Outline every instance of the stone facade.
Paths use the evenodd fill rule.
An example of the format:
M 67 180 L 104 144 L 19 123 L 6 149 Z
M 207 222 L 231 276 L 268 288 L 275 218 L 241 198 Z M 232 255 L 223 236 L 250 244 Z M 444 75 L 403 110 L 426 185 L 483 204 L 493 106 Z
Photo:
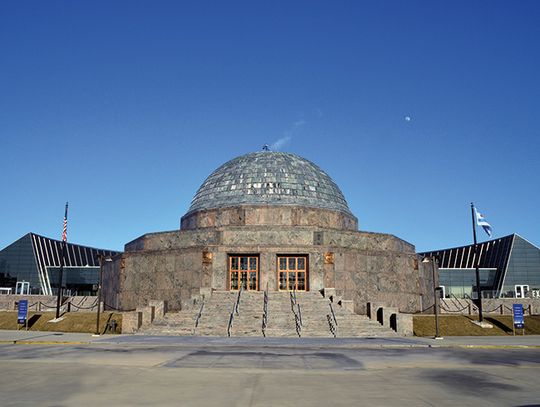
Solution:
M 229 255 L 249 255 L 258 257 L 258 290 L 279 290 L 278 256 L 304 256 L 307 261 L 307 291 L 325 290 L 334 292 L 338 299 L 348 303 L 357 313 L 366 314 L 366 303 L 373 302 L 405 312 L 418 311 L 433 299 L 429 268 L 419 262 L 414 246 L 392 235 L 358 231 L 358 220 L 350 211 L 340 190 L 330 177 L 312 163 L 295 155 L 284 153 L 262 152 L 240 157 L 225 164 L 210 175 L 196 194 L 188 213 L 181 218 L 181 230 L 146 234 L 126 245 L 124 254 L 104 269 L 104 286 L 105 302 L 121 309 L 130 310 L 149 305 L 152 300 L 166 301 L 170 310 L 180 310 L 201 295 L 217 290 L 228 290 L 230 285 Z
M 276 256 L 290 254 L 306 255 L 308 260 L 308 289 L 312 291 L 335 287 L 338 298 L 353 301 L 356 313 L 366 313 L 366 302 L 375 301 L 398 308 L 402 312 L 411 312 L 419 310 L 421 306 L 420 293 L 429 296 L 429 290 L 425 291 L 419 280 L 425 267 L 419 263 L 413 246 L 406 242 L 391 235 L 304 226 L 227 226 L 218 228 L 209 228 L 148 234 L 126 245 L 126 252 L 105 273 L 106 304 L 114 304 L 123 309 L 133 309 L 155 298 L 168 301 L 170 309 L 180 309 L 204 288 L 223 290 L 228 289 L 228 254 L 251 254 L 259 256 L 259 289 L 278 290 Z M 333 253 L 333 264 L 325 264 L 324 257 L 326 253 Z M 211 262 L 204 258 L 205 253 L 211 253 Z
M 358 230 L 358 222 L 357 218 L 350 214 L 342 212 L 307 207 L 295 206 L 263 206 L 243 205 L 241 206 L 219 209 L 206 210 L 188 213 L 181 220 L 181 230 L 187 230 L 228 226 L 243 226 L 252 225 L 265 226 L 274 226 L 278 225 L 287 226 L 316 226 L 324 228 L 335 228 L 354 231 Z

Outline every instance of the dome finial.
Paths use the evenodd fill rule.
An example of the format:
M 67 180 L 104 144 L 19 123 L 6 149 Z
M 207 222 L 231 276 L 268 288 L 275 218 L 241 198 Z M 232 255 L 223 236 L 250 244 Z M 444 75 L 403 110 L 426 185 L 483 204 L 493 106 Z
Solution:
M 262 148 L 263 151 L 270 151 L 270 148 L 268 144 L 264 144 Z

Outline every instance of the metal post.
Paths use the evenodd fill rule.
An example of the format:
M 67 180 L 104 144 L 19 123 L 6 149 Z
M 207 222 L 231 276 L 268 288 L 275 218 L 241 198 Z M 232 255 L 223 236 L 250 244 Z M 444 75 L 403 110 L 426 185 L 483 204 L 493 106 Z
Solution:
M 100 335 L 99 322 L 100 324 L 100 310 L 102 290 L 102 286 L 103 266 L 103 260 L 104 256 L 100 254 L 98 257 L 99 257 L 100 269 L 98 285 L 98 292 L 97 311 L 96 326 L 96 330 L 95 335 Z
M 60 318 L 60 312 L 62 292 L 63 281 L 63 272 L 65 255 L 67 242 L 65 238 L 63 232 L 62 241 L 62 248 L 61 252 L 60 265 L 58 283 L 57 303 L 56 312 L 56 319 Z M 65 206 L 64 229 L 66 226 L 68 210 L 68 204 L 67 201 Z
M 475 210 L 474 205 L 471 201 L 471 206 L 472 222 L 474 243 L 475 263 L 476 282 L 477 294 L 477 303 L 479 315 L 479 322 L 483 322 L 482 303 L 481 290 L 480 286 L 479 265 L 479 257 L 477 240 L 476 233 L 476 227 Z
M 439 297 L 437 284 L 436 273 L 436 258 L 432 256 L 432 271 L 433 285 L 434 303 L 435 325 L 435 339 L 440 338 L 439 331 Z

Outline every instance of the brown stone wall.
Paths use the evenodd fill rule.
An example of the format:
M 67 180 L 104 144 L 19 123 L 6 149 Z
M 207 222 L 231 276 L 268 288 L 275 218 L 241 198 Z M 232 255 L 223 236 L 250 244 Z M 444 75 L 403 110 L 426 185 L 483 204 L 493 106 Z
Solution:
M 418 310 L 420 305 L 419 284 L 419 271 L 414 269 L 416 254 L 408 252 L 370 251 L 345 250 L 336 254 L 336 273 L 335 280 L 337 293 L 347 300 L 353 300 L 355 307 L 355 311 L 362 314 L 366 313 L 366 303 L 371 302 L 380 303 L 386 306 L 398 308 L 400 312 L 413 312 Z
M 114 277 L 108 275 L 106 284 L 110 284 L 111 289 L 107 290 L 107 300 L 118 304 L 119 308 L 126 310 L 146 305 L 151 300 L 168 300 L 170 309 L 182 309 L 182 303 L 190 300 L 192 296 L 199 293 L 203 278 L 208 278 L 208 270 L 203 271 L 202 256 L 202 250 L 195 248 L 186 248 L 181 250 L 174 250 L 127 252 L 123 256 L 123 268 L 117 265 L 118 274 Z M 118 286 L 118 296 L 114 291 Z
M 181 230 L 194 230 L 204 228 L 217 228 L 225 226 L 279 226 L 314 226 L 354 231 L 358 230 L 358 220 L 353 215 L 337 211 L 297 206 L 269 206 L 260 205 L 256 206 L 243 206 L 199 211 L 185 215 L 181 220 Z
M 214 230 L 175 230 L 175 231 L 152 233 L 146 234 L 125 245 L 125 252 L 148 251 L 176 249 L 182 249 L 188 247 L 198 247 L 208 245 L 217 245 L 221 243 L 221 232 Z
M 417 261 L 414 246 L 391 235 L 306 226 L 287 227 L 283 226 L 259 226 L 230 226 L 211 229 L 186 230 L 148 234 L 128 244 L 122 261 L 116 260 L 108 278 L 111 282 L 106 303 L 115 304 L 124 309 L 131 309 L 146 305 L 149 300 L 167 300 L 171 309 L 179 309 L 203 288 L 228 289 L 228 254 L 259 254 L 260 262 L 259 288 L 264 291 L 267 283 L 270 290 L 278 290 L 276 258 L 280 254 L 308 254 L 309 274 L 308 287 L 313 291 L 323 288 L 336 288 L 338 294 L 344 299 L 354 301 L 357 312 L 365 313 L 366 302 L 373 301 L 397 308 L 404 313 L 420 310 L 420 294 L 426 293 L 425 270 Z M 333 253 L 333 262 L 325 262 L 325 253 Z M 210 253 L 206 258 L 203 262 L 203 252 Z

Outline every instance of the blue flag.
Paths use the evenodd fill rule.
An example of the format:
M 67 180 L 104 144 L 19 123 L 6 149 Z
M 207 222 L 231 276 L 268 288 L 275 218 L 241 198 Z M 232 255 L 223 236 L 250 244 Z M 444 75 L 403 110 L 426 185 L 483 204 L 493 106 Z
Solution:
M 492 233 L 492 228 L 490 224 L 486 221 L 483 215 L 479 212 L 478 212 L 475 207 L 476 219 L 477 225 L 482 227 L 489 237 L 491 237 Z

